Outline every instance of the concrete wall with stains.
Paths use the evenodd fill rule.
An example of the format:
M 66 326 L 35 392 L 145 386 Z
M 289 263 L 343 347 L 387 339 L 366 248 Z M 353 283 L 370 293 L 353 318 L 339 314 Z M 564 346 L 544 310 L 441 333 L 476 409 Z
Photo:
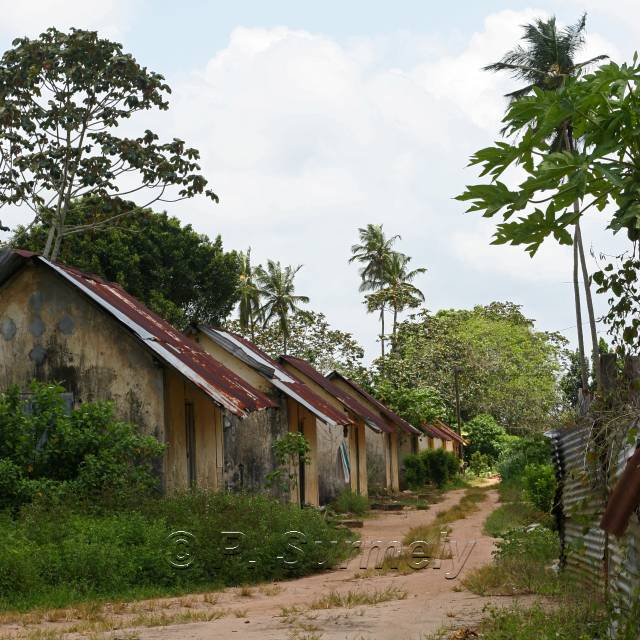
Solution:
M 374 493 L 385 488 L 387 482 L 386 471 L 386 462 L 384 433 L 374 431 L 367 426 L 366 435 L 367 476 L 368 482 L 369 492 Z
M 319 478 L 319 496 L 320 504 L 326 504 L 330 502 L 343 492 L 349 489 L 351 485 L 345 478 L 345 473 L 340 451 L 340 446 L 343 440 L 348 448 L 348 437 L 344 438 L 344 431 L 343 427 L 330 426 L 317 419 L 318 460 Z
M 138 425 L 141 431 L 164 441 L 164 379 L 162 366 L 156 364 L 152 356 L 126 329 L 87 299 L 81 292 L 41 265 L 28 265 L 0 287 L 0 388 L 4 389 L 14 383 L 25 389 L 33 379 L 58 382 L 73 394 L 75 403 L 103 400 L 114 401 L 118 418 Z
M 407 488 L 405 478 L 405 467 L 404 462 L 407 456 L 415 454 L 418 452 L 418 435 L 413 435 L 401 432 L 398 437 L 399 480 L 401 489 Z
M 227 412 L 223 412 L 222 421 L 224 448 L 224 486 L 227 490 L 236 491 L 257 492 L 266 490 L 266 476 L 278 467 L 272 447 L 275 441 L 287 433 L 288 429 L 286 400 L 280 397 L 280 408 L 270 408 L 252 413 L 248 417 L 241 419 Z M 272 490 L 275 495 L 281 495 L 282 491 Z

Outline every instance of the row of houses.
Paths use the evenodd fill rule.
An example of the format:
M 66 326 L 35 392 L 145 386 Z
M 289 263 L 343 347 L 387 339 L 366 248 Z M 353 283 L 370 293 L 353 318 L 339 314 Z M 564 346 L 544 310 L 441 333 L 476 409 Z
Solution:
M 428 425 L 412 426 L 351 380 L 335 372 L 326 377 L 306 361 L 286 355 L 276 361 L 242 336 L 208 326 L 193 327 L 185 336 L 115 284 L 67 266 L 55 264 L 34 253 L 16 250 L 0 255 L 0 390 L 14 384 L 26 389 L 31 380 L 55 381 L 64 386 L 75 404 L 103 400 L 113 401 L 118 418 L 131 422 L 168 445 L 159 471 L 165 491 L 195 486 L 215 490 L 257 491 L 265 488 L 268 474 L 278 466 L 272 445 L 287 432 L 302 432 L 310 446 L 309 463 L 299 467 L 291 499 L 301 504 L 324 505 L 347 488 L 362 495 L 385 489 L 397 493 L 403 481 L 403 460 L 407 455 L 429 448 L 442 447 L 461 455 L 463 439 L 440 420 Z

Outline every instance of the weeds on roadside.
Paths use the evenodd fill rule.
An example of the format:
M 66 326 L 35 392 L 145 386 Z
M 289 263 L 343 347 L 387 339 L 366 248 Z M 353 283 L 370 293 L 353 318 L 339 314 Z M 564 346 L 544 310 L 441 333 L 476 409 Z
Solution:
M 363 605 L 373 605 L 392 600 L 405 600 L 408 594 L 406 590 L 394 587 L 387 587 L 386 589 L 371 591 L 351 591 L 344 593 L 333 591 L 312 602 L 309 606 L 313 609 L 350 608 Z

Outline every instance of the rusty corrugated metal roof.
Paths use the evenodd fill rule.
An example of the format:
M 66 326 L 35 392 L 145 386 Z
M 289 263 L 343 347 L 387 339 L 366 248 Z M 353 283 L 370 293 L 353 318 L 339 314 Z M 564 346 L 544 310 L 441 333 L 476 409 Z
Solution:
M 341 412 L 330 405 L 300 380 L 290 373 L 280 364 L 246 338 L 228 331 L 205 326 L 198 328 L 219 345 L 238 357 L 244 356 L 243 361 L 262 373 L 270 382 L 284 393 L 306 407 L 326 424 L 343 426 L 353 423 L 346 413 Z M 242 350 L 238 354 L 235 350 Z
M 434 426 L 441 431 L 447 434 L 449 440 L 457 441 L 459 443 L 466 446 L 467 443 L 465 439 L 440 419 L 433 420 L 432 426 Z
M 333 383 L 326 377 L 314 368 L 311 364 L 304 360 L 293 356 L 282 356 L 281 359 L 305 375 L 344 405 L 355 414 L 359 416 L 373 427 L 384 432 L 392 432 L 393 430 L 386 424 L 384 420 L 377 416 L 351 395 L 345 392 Z
M 328 375 L 329 379 L 338 378 L 342 380 L 380 410 L 386 418 L 392 422 L 398 427 L 407 433 L 419 435 L 422 432 L 402 418 L 352 380 L 351 380 L 335 371 Z
M 214 401 L 240 417 L 244 417 L 254 410 L 279 406 L 266 395 L 254 388 L 209 355 L 196 343 L 187 338 L 159 316 L 151 311 L 138 300 L 126 292 L 121 286 L 61 264 L 55 264 L 36 254 L 22 251 L 13 251 L 14 259 L 22 259 L 24 265 L 30 258 L 46 266 L 76 287 L 129 330 L 161 360 L 178 371 Z

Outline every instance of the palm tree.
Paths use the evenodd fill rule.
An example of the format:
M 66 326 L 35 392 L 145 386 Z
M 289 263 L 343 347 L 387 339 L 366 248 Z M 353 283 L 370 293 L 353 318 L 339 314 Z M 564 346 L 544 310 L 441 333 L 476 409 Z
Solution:
M 348 263 L 358 262 L 363 265 L 359 271 L 361 282 L 359 289 L 362 292 L 373 292 L 380 291 L 385 285 L 385 274 L 388 262 L 394 252 L 393 245 L 401 237 L 397 235 L 387 238 L 384 233 L 383 226 L 369 223 L 365 228 L 358 228 L 360 244 L 352 245 L 351 250 L 352 255 Z M 381 350 L 383 359 L 385 355 L 385 314 L 386 304 L 382 301 L 372 307 L 368 297 L 367 302 L 370 312 L 374 308 L 380 311 L 381 331 Z
M 427 268 L 419 268 L 409 271 L 408 267 L 411 257 L 395 251 L 387 262 L 384 279 L 386 286 L 382 291 L 386 291 L 389 305 L 393 311 L 393 326 L 392 335 L 395 340 L 397 329 L 398 313 L 407 308 L 417 308 L 425 299 L 424 294 L 413 283 L 416 277 L 426 272 Z
M 239 252 L 240 264 L 240 270 L 239 277 L 240 283 L 238 288 L 239 296 L 239 324 L 241 329 L 246 332 L 248 329 L 252 340 L 255 340 L 255 323 L 260 314 L 260 296 L 254 280 L 254 271 L 251 265 L 251 247 L 245 252 Z
M 283 354 L 287 355 L 287 344 L 290 333 L 289 328 L 289 315 L 300 310 L 298 304 L 309 302 L 309 298 L 305 296 L 295 295 L 295 287 L 294 280 L 302 265 L 295 267 L 290 266 L 282 267 L 280 263 L 268 259 L 266 271 L 261 265 L 255 269 L 255 278 L 259 295 L 264 301 L 260 309 L 260 313 L 265 327 L 272 319 L 276 318 L 283 341 Z
M 600 55 L 583 62 L 575 63 L 574 57 L 585 41 L 586 13 L 575 24 L 562 29 L 557 28 L 555 16 L 545 21 L 538 18 L 533 24 L 524 25 L 523 45 L 518 45 L 498 62 L 487 66 L 484 70 L 495 71 L 509 71 L 515 78 L 526 81 L 527 85 L 506 95 L 509 99 L 516 100 L 529 94 L 536 88 L 548 91 L 555 91 L 561 89 L 567 79 L 578 75 L 583 68 L 607 57 Z M 579 346 L 581 362 L 585 363 L 578 272 L 580 264 L 589 319 L 592 343 L 592 354 L 597 381 L 599 381 L 598 353 L 599 349 L 589 276 L 586 263 L 579 222 L 580 203 L 577 199 L 574 203 L 576 218 L 574 234 L 573 278 Z M 552 151 L 566 150 L 572 153 L 575 149 L 575 142 L 570 121 L 566 121 L 556 132 L 550 146 Z M 587 371 L 584 363 L 581 371 L 583 388 L 587 389 Z

